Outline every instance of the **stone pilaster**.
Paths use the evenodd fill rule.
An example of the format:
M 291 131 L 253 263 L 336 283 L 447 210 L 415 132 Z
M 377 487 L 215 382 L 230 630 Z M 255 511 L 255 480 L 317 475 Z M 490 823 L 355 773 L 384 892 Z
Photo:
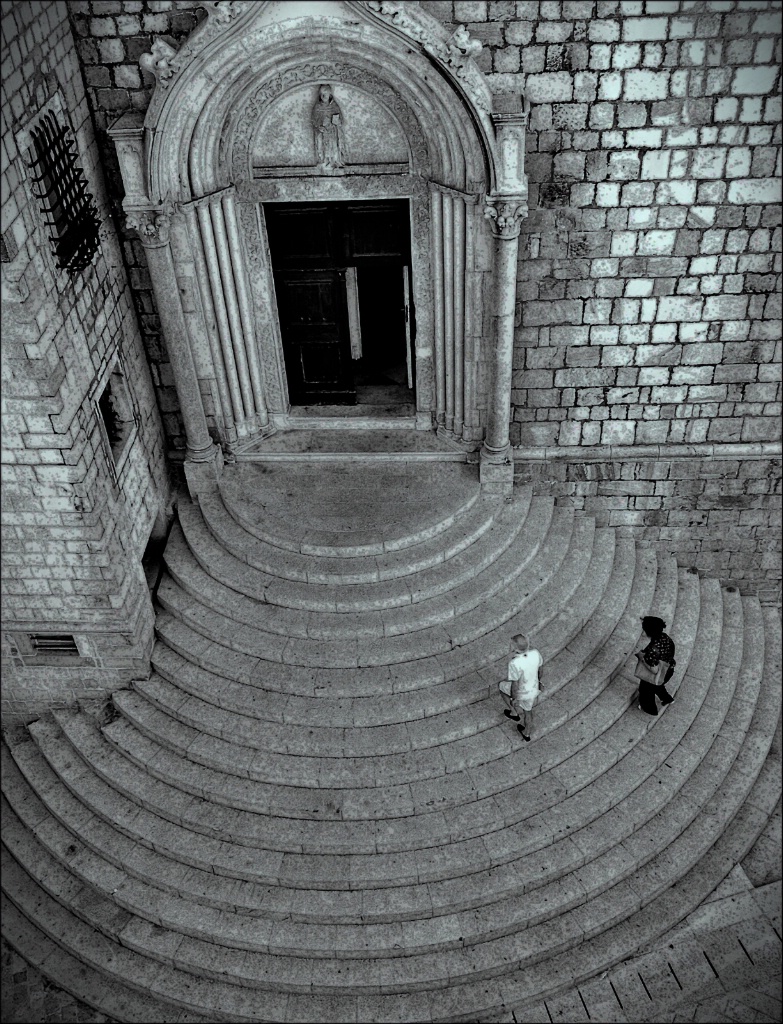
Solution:
M 215 488 L 223 464 L 222 453 L 209 434 L 196 370 L 189 342 L 170 245 L 171 209 L 158 209 L 128 211 L 127 226 L 137 231 L 145 250 L 157 308 L 165 338 L 186 435 L 186 451 L 185 472 L 191 497 L 197 498 L 198 493 Z
M 495 328 L 493 340 L 491 379 L 486 435 L 480 454 L 480 476 L 482 489 L 495 493 L 510 493 L 513 483 L 513 465 L 509 433 L 516 296 L 517 271 L 520 225 L 527 213 L 526 202 L 519 197 L 489 196 L 486 201 L 485 212 L 495 239 L 495 271 L 494 314 Z

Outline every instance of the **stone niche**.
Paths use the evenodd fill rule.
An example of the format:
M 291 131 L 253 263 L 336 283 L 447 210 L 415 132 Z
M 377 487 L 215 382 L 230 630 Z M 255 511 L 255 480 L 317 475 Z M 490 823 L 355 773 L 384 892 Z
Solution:
M 343 173 L 378 173 L 386 170 L 392 173 L 408 172 L 410 168 L 410 152 L 405 132 L 391 112 L 377 98 L 349 83 L 328 82 L 339 109 L 345 162 Z M 268 106 L 260 120 L 252 144 L 253 176 L 264 177 L 288 173 L 314 174 L 318 165 L 311 114 L 318 100 L 320 85 L 308 83 L 294 88 L 280 96 Z

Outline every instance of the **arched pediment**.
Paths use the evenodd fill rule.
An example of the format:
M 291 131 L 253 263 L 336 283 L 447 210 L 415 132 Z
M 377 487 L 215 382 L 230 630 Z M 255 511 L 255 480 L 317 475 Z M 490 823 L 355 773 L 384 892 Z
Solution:
M 395 164 L 406 147 L 409 170 L 461 191 L 492 192 L 499 178 L 495 168 L 498 152 L 491 112 L 492 96 L 472 56 L 480 45 L 461 28 L 451 33 L 423 9 L 385 0 L 374 2 L 279 0 L 212 0 L 204 3 L 209 15 L 177 52 L 158 39 L 141 65 L 156 75 L 157 85 L 144 122 L 146 194 L 153 203 L 170 196 L 184 201 L 253 176 L 253 152 L 266 124 L 271 126 L 277 116 L 295 148 L 304 155 L 312 144 L 304 118 L 307 113 L 306 94 L 324 80 L 344 95 L 346 137 L 354 134 L 355 163 Z M 386 146 L 373 155 L 369 130 L 373 113 L 382 129 L 377 136 Z

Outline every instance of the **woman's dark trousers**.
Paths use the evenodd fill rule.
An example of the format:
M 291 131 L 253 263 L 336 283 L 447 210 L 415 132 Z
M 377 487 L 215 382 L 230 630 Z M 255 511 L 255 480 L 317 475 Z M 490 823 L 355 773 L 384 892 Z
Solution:
M 658 711 L 656 701 L 656 697 L 660 700 L 662 705 L 667 705 L 673 702 L 674 698 L 667 691 L 665 685 L 673 674 L 673 669 L 670 667 L 665 675 L 663 683 L 657 685 L 641 680 L 639 683 L 639 703 L 641 710 L 651 715 L 657 715 Z

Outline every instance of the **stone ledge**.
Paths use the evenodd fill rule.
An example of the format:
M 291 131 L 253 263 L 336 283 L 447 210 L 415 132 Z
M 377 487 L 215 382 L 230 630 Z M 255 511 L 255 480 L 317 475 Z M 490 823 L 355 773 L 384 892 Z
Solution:
M 748 442 L 744 443 L 662 444 L 638 445 L 598 445 L 587 447 L 544 446 L 540 447 L 512 447 L 511 452 L 514 462 L 537 461 L 616 461 L 688 459 L 696 458 L 735 459 L 782 458 L 783 446 L 780 442 Z

